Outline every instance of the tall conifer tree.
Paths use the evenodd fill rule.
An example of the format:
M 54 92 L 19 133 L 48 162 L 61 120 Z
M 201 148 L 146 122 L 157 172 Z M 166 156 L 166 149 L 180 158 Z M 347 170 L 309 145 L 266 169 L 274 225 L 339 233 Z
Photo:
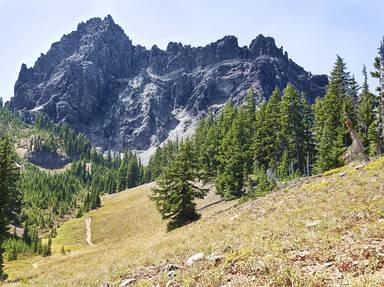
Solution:
M 194 200 L 197 198 L 202 198 L 206 195 L 207 190 L 199 186 L 197 182 L 201 179 L 201 174 L 198 169 L 197 161 L 193 152 L 193 148 L 191 142 L 188 140 L 180 145 L 180 149 L 176 157 L 165 170 L 158 183 L 158 187 L 153 190 L 152 198 L 163 218 L 169 220 L 168 228 L 172 229 L 200 218 L 196 211 Z
M 6 237 L 7 232 L 7 228 L 10 219 L 12 215 L 13 206 L 11 205 L 16 205 L 19 200 L 19 193 L 17 188 L 19 176 L 18 169 L 15 162 L 15 154 L 10 140 L 6 137 L 0 141 L 0 279 L 5 279 L 5 275 L 3 269 L 3 249 L 2 245 Z

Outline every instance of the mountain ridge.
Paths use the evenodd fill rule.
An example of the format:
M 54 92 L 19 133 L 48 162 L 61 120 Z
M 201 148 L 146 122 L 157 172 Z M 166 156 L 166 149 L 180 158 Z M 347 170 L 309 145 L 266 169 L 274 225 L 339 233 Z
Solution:
M 249 46 L 239 47 L 236 36 L 226 36 L 205 46 L 193 47 L 170 41 L 165 50 L 161 50 L 155 45 L 149 50 L 139 45 L 134 45 L 121 27 L 109 15 L 103 19 L 95 18 L 79 24 L 76 30 L 64 36 L 57 42 L 53 43 L 49 51 L 39 57 L 34 66 L 29 68 L 23 63 L 15 88 L 15 94 L 7 105 L 13 111 L 27 110 L 32 113 L 41 111 L 46 113 L 57 122 L 66 122 L 77 131 L 87 134 L 94 143 L 104 149 L 125 150 L 123 149 L 146 150 L 155 147 L 168 139 L 172 139 L 192 132 L 197 122 L 210 110 L 217 113 L 228 100 L 238 105 L 242 103 L 249 88 L 254 90 L 256 103 L 260 103 L 270 95 L 276 86 L 283 88 L 289 81 L 298 90 L 304 92 L 310 102 L 323 95 L 328 81 L 326 75 L 312 75 L 290 59 L 287 52 L 277 47 L 273 38 L 260 35 L 255 38 Z

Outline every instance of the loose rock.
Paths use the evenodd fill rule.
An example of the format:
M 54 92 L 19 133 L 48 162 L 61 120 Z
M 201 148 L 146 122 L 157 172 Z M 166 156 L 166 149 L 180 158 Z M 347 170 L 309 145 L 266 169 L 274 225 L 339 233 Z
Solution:
M 198 253 L 192 256 L 187 260 L 185 264 L 188 266 L 192 266 L 196 261 L 199 261 L 203 259 L 204 257 L 204 253 Z

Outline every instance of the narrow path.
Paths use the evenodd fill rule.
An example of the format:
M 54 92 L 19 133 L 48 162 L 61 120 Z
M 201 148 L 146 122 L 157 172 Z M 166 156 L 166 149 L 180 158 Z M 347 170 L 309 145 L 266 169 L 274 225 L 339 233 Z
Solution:
M 85 220 L 86 230 L 86 241 L 89 245 L 94 246 L 95 246 L 91 241 L 91 223 L 92 219 L 91 217 L 87 217 Z

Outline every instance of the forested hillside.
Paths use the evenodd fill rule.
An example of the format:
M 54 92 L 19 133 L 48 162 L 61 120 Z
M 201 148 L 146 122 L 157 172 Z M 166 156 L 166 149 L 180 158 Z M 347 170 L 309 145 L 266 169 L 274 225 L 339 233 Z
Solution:
M 193 136 L 179 143 L 170 143 L 157 151 L 150 161 L 148 168 L 156 175 L 162 167 L 164 172 L 160 178 L 160 188 L 154 191 L 154 198 L 163 217 L 170 220 L 170 225 L 180 225 L 180 216 L 185 224 L 196 218 L 193 200 L 203 195 L 203 187 L 199 188 L 192 183 L 198 181 L 215 183 L 217 192 L 227 200 L 238 198 L 251 198 L 261 196 L 272 190 L 278 184 L 303 176 L 311 176 L 356 161 L 366 162 L 369 158 L 381 155 L 383 151 L 382 98 L 371 93 L 369 89 L 367 69 L 363 68 L 364 81 L 360 88 L 348 71 L 345 62 L 338 56 L 331 72 L 329 84 L 326 95 L 310 106 L 305 97 L 289 83 L 283 91 L 276 88 L 269 100 L 256 107 L 253 91 L 248 91 L 246 105 L 238 107 L 230 103 L 226 104 L 221 113 L 217 115 L 209 114 L 198 126 Z M 374 78 L 378 76 L 378 65 L 372 74 Z M 191 195 L 187 200 L 185 193 Z
M 144 183 L 144 169 L 136 155 L 130 152 L 112 155 L 111 151 L 107 155 L 99 154 L 83 134 L 77 134 L 66 124 L 55 124 L 44 114 L 37 115 L 33 125 L 24 123 L 21 119 L 0 106 L 0 117 L 2 149 L 0 160 L 1 166 L 4 170 L 0 177 L 2 183 L 1 190 L 3 218 L 1 233 L 1 240 L 4 251 L 4 256 L 8 261 L 33 253 L 41 254 L 47 256 L 51 254 L 51 239 L 56 236 L 56 229 L 63 222 L 73 217 L 80 217 L 89 210 L 99 207 L 101 203 L 100 196 L 105 193 L 113 193 Z M 36 157 L 46 157 L 48 154 L 52 159 L 64 157 L 70 162 L 68 168 L 56 173 L 51 173 L 47 170 L 33 164 Z M 26 150 L 23 157 L 17 155 L 15 148 L 19 149 L 20 143 L 26 143 Z

